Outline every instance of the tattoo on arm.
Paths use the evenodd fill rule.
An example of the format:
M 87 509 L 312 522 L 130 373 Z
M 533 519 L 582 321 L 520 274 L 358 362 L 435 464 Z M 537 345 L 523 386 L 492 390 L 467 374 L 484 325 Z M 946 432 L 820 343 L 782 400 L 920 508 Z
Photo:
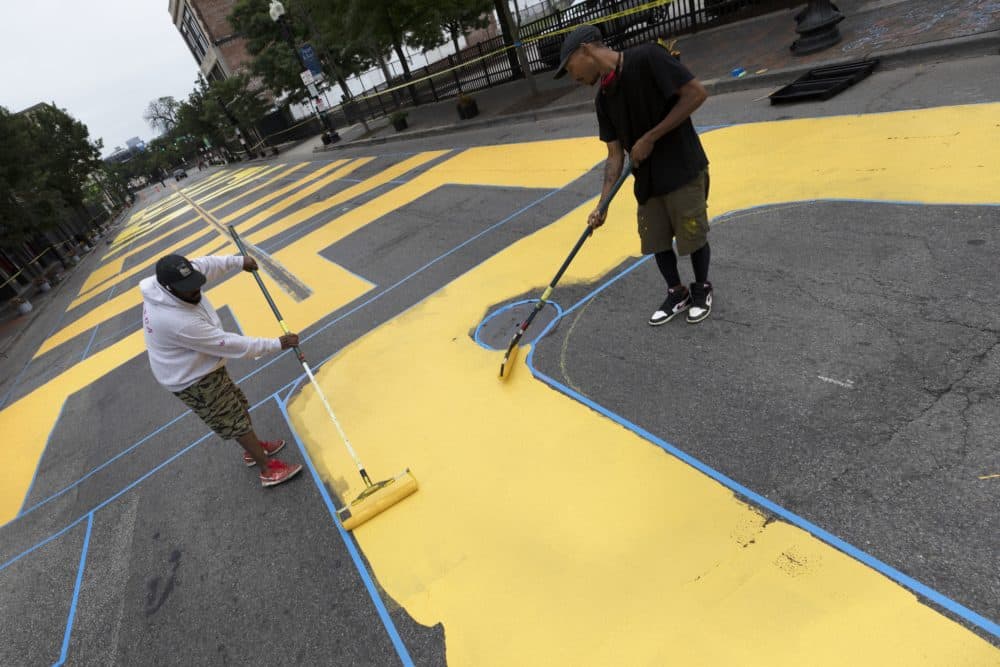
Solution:
M 606 191 L 608 187 L 614 184 L 617 178 L 616 167 L 618 171 L 620 171 L 621 165 L 615 160 L 609 157 L 605 162 L 604 173 L 604 186 Z

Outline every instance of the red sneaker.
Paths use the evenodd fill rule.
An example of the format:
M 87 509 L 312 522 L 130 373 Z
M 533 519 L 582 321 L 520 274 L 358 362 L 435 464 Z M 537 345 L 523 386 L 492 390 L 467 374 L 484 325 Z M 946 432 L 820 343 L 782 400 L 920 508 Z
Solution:
M 274 441 L 261 441 L 262 448 L 267 456 L 272 456 L 283 448 L 286 444 L 284 440 L 278 440 Z M 257 464 L 249 454 L 249 453 L 244 452 L 243 457 L 244 462 L 249 468 Z
M 289 480 L 296 475 L 302 470 L 303 466 L 300 464 L 289 465 L 277 459 L 268 460 L 268 465 L 267 470 L 261 471 L 260 476 L 261 482 L 263 487 L 273 486 Z

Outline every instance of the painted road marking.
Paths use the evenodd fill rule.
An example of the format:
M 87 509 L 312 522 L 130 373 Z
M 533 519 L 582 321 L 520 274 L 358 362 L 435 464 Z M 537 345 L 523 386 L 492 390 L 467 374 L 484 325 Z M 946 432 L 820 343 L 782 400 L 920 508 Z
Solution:
M 990 664 L 1000 659 L 997 649 L 874 569 L 790 523 L 772 522 L 733 495 L 731 490 L 605 416 L 535 380 L 522 364 L 505 385 L 494 378 L 498 357 L 469 340 L 468 332 L 484 317 L 484 307 L 533 290 L 544 278 L 523 270 L 552 260 L 553 249 L 571 246 L 593 202 L 586 202 L 565 218 L 513 244 L 398 317 L 344 349 L 320 370 L 318 378 L 370 472 L 411 468 L 422 484 L 419 492 L 354 532 L 383 588 L 422 625 L 444 625 L 450 665 L 569 664 L 841 664 L 852 657 L 873 664 Z M 807 199 L 850 198 L 996 203 L 996 174 L 1000 172 L 1000 137 L 988 142 L 1000 104 L 855 117 L 831 118 L 725 128 L 704 136 L 714 169 L 713 209 L 721 211 Z M 291 417 L 325 480 L 343 498 L 361 491 L 350 463 L 312 390 L 305 386 L 290 404 Z M 600 237 L 570 268 L 567 282 L 594 281 L 635 253 L 634 203 L 624 198 L 614 202 Z M 535 153 L 506 154 L 504 176 L 521 171 L 528 182 L 532 163 L 552 149 L 540 142 Z M 947 140 L 899 141 L 891 137 L 925 135 L 945 122 L 961 132 Z M 757 173 L 769 173 L 769 188 L 754 187 Z M 980 627 L 998 633 L 996 624 L 981 618 Z M 817 177 L 802 179 L 804 163 Z M 956 171 L 942 179 L 941 163 Z M 487 170 L 486 160 L 468 171 Z

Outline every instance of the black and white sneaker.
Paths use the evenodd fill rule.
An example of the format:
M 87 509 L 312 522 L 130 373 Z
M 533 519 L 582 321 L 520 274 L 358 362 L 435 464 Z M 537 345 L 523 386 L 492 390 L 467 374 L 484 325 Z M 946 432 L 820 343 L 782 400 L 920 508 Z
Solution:
M 657 311 L 655 311 L 647 323 L 652 326 L 658 326 L 668 322 L 677 315 L 687 310 L 691 303 L 691 297 L 687 288 L 682 285 L 668 290 L 668 296 Z
M 690 287 L 691 299 L 691 304 L 687 316 L 687 322 L 692 324 L 700 322 L 708 317 L 711 311 L 713 295 L 713 289 L 710 282 L 703 283 L 692 283 Z

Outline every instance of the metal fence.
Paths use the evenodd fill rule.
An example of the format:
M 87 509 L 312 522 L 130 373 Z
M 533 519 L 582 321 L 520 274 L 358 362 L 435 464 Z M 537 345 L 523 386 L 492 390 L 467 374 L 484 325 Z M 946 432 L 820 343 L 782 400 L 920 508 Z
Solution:
M 545 1 L 521 10 L 523 20 L 527 14 L 536 15 L 546 11 L 550 13 L 520 26 L 519 31 L 529 68 L 535 73 L 556 69 L 559 63 L 559 50 L 567 28 L 591 22 L 600 29 L 607 44 L 616 49 L 680 35 L 732 22 L 779 9 L 800 5 L 803 0 L 682 0 L 651 7 L 649 0 L 591 0 L 575 4 L 564 9 L 554 9 L 559 3 Z M 503 36 L 497 36 L 436 62 L 412 71 L 410 80 L 397 76 L 370 89 L 363 96 L 328 112 L 338 127 L 353 123 L 363 117 L 372 118 L 388 115 L 401 108 L 436 102 L 485 89 L 513 80 L 515 59 L 505 48 Z

